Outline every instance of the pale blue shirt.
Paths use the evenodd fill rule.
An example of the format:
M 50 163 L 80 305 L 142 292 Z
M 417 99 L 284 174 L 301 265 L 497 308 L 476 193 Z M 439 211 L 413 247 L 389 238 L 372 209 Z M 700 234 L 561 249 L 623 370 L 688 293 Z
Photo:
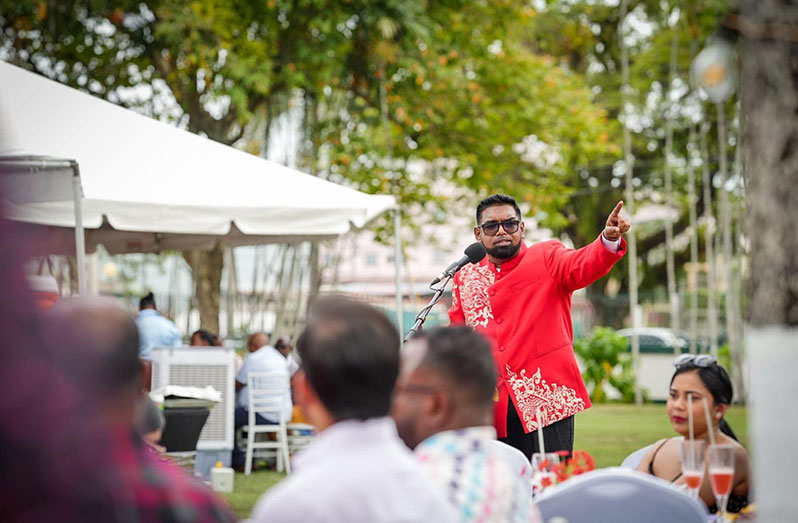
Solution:
M 285 419 L 289 421 L 292 417 L 292 406 L 289 381 L 290 377 L 287 359 L 272 346 L 266 345 L 254 352 L 248 354 L 243 363 L 236 377 L 237 381 L 245 386 L 238 391 L 237 406 L 247 409 L 249 404 L 248 383 L 248 373 L 253 372 L 263 372 L 284 374 L 286 377 L 285 384 L 287 399 L 284 408 Z
M 137 325 L 140 339 L 139 348 L 139 358 L 145 360 L 152 360 L 152 350 L 157 347 L 180 347 L 182 343 L 182 338 L 180 333 L 175 324 L 170 320 L 162 316 L 155 309 L 144 309 L 139 312 L 135 320 Z
M 398 437 L 392 418 L 384 417 L 364 421 L 350 420 L 338 422 L 323 431 L 318 438 L 294 458 L 292 474 L 264 494 L 257 503 L 252 515 L 252 521 L 260 523 L 308 523 L 345 523 L 358 522 L 381 523 L 395 522 L 410 523 L 445 523 L 457 520 L 454 512 L 440 492 Z

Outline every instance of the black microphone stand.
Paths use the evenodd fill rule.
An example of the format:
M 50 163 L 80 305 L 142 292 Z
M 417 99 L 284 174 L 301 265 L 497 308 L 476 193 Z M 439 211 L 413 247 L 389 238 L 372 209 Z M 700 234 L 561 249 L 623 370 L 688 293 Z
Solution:
M 403 339 L 403 342 L 406 342 L 416 335 L 425 321 L 430 311 L 440 300 L 444 292 L 446 286 L 453 277 L 454 273 L 448 274 L 439 282 L 439 288 L 434 288 L 431 284 L 430 289 L 436 290 L 434 294 L 427 306 L 422 309 L 416 317 L 414 324 Z

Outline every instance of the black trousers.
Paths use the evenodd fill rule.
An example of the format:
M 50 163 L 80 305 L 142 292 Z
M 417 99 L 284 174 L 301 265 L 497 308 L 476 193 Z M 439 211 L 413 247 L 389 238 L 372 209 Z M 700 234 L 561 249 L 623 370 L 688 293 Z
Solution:
M 511 400 L 508 405 L 507 422 L 507 437 L 498 440 L 522 451 L 529 460 L 533 453 L 539 452 L 538 435 L 536 430 L 527 434 Z M 574 436 L 574 416 L 572 415 L 543 428 L 543 439 L 546 452 L 566 451 L 570 454 L 573 450 Z

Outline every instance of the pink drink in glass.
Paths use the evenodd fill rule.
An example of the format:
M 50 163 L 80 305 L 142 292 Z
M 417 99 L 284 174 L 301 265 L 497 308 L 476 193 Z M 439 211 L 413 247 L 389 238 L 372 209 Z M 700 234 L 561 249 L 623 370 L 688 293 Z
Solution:
M 734 473 L 733 468 L 713 468 L 710 473 L 715 493 L 719 496 L 726 496 L 730 493 L 732 485 L 732 480 Z
M 694 472 L 690 472 L 684 474 L 686 486 L 691 489 L 698 489 L 700 486 L 703 478 L 703 474 Z

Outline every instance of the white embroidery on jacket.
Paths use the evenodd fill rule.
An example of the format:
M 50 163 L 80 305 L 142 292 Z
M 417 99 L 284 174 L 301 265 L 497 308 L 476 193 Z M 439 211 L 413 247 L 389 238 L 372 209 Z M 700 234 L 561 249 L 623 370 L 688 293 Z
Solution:
M 526 370 L 521 370 L 520 375 L 512 371 L 509 365 L 506 365 L 507 379 L 515 397 L 520 416 L 526 428 L 532 431 L 537 430 L 540 426 L 544 427 L 584 410 L 585 406 L 584 400 L 577 396 L 576 390 L 554 383 L 550 385 L 541 377 L 541 371 L 539 367 L 531 378 L 526 375 Z M 536 413 L 537 408 L 541 413 L 541 420 L 537 420 Z
M 460 292 L 460 300 L 466 324 L 472 327 L 480 326 L 485 327 L 493 317 L 492 310 L 488 294 L 488 287 L 494 283 L 495 275 L 487 265 L 469 264 L 460 271 L 461 282 L 459 286 Z

